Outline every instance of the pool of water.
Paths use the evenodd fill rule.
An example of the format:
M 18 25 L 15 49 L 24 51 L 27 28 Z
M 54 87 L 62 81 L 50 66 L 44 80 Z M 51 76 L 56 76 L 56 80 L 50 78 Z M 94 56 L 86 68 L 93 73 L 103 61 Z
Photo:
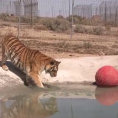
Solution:
M 74 85 L 68 84 L 64 84 L 66 85 L 58 85 L 52 86 L 48 89 L 43 90 L 37 89 L 27 88 L 23 86 L 18 87 L 13 89 L 13 90 L 2 92 L 0 94 L 0 118 L 118 118 L 118 102 L 117 104 L 118 98 L 118 87 L 110 88 L 96 88 L 96 86 L 90 85 L 82 85 L 72 84 Z

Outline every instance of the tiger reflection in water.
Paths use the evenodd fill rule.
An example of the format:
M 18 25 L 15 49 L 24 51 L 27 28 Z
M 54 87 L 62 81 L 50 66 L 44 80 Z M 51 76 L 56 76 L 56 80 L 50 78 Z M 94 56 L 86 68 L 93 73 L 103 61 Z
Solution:
M 52 98 L 42 99 L 41 100 L 39 93 L 36 93 L 30 96 L 20 96 L 12 98 L 11 98 L 7 101 L 5 102 L 3 99 L 3 103 L 1 100 L 1 118 L 46 118 L 52 115 L 57 112 L 57 109 L 56 98 L 50 97 Z M 6 105 L 9 104 L 9 107 Z M 11 103 L 10 105 L 10 101 L 12 101 Z

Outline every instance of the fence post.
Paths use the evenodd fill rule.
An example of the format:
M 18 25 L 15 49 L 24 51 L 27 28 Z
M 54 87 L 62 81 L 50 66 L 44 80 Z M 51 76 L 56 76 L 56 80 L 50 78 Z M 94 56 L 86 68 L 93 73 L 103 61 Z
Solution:
M 105 0 L 105 7 L 104 12 L 105 10 L 104 14 L 104 18 L 105 24 L 106 27 L 107 21 L 107 4 Z
M 31 1 L 31 28 L 33 25 L 33 4 L 32 0 Z
M 74 0 L 72 0 L 72 13 L 71 26 L 71 40 L 73 37 L 73 24 L 74 20 L 73 17 L 74 5 Z
M 19 5 L 19 10 L 18 23 L 18 40 L 20 37 L 20 28 L 21 16 L 21 0 L 18 0 L 20 7 Z
M 117 23 L 118 11 L 118 7 L 114 8 L 116 9 L 115 14 L 115 24 L 117 27 Z
M 69 1 L 69 19 L 70 17 L 70 0 Z

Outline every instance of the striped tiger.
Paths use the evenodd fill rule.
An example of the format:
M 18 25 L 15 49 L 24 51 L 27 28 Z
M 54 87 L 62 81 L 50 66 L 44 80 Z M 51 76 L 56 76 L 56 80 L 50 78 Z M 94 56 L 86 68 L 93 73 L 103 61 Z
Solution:
M 37 86 L 40 87 L 44 88 L 44 86 L 41 81 L 41 76 L 42 71 L 46 71 L 45 72 L 50 74 L 51 77 L 55 77 L 57 76 L 58 66 L 60 63 L 60 62 L 42 53 L 38 50 L 34 50 L 27 47 L 22 43 L 21 42 L 18 38 L 12 35 L 8 35 L 4 37 L 2 41 L 2 59 L 1 63 L 2 69 L 8 71 L 6 70 L 10 70 L 9 69 L 6 64 L 6 60 L 9 59 L 10 59 L 13 64 L 21 70 L 26 73 L 26 76 L 28 76 L 32 79 Z M 29 84 L 27 78 L 28 77 L 26 77 L 24 81 L 24 84 L 28 86 Z

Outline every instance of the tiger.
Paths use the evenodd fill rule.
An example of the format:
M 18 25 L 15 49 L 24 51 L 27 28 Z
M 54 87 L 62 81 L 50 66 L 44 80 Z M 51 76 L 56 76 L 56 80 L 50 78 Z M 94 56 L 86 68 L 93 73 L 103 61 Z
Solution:
M 13 65 L 20 69 L 21 70 L 26 74 L 26 77 L 24 81 L 24 85 L 29 86 L 28 80 L 27 77 L 30 77 L 33 81 L 37 87 L 45 88 L 42 82 L 41 74 L 44 70 L 47 73 L 49 73 L 51 77 L 57 77 L 58 67 L 61 62 L 56 60 L 53 58 L 44 54 L 38 50 L 32 49 L 27 46 L 20 41 L 19 38 L 13 35 L 6 35 L 2 40 L 2 56 L 1 65 L 2 69 L 6 71 L 9 70 L 8 66 L 6 65 L 6 61 L 9 59 Z

